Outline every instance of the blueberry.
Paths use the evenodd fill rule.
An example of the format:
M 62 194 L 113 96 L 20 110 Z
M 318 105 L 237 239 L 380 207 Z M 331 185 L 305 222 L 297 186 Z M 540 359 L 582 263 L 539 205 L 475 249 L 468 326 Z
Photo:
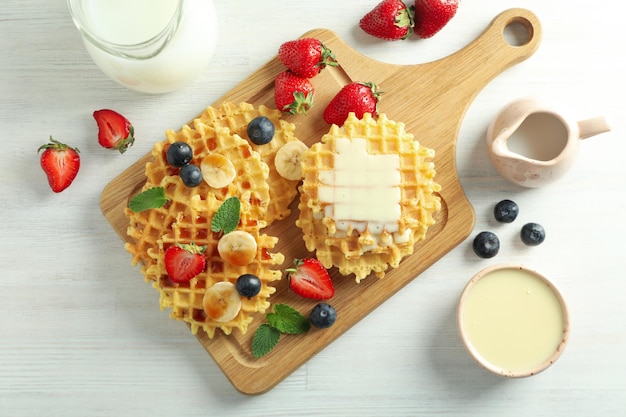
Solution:
M 264 116 L 259 116 L 250 121 L 247 128 L 247 132 L 248 136 L 253 143 L 257 145 L 263 145 L 269 143 L 273 139 L 275 131 L 275 127 L 271 120 Z
M 514 221 L 517 217 L 519 213 L 519 208 L 517 204 L 510 200 L 506 199 L 497 203 L 494 208 L 494 216 L 497 221 L 501 223 L 510 223 Z
M 193 156 L 193 150 L 187 143 L 183 142 L 173 142 L 169 147 L 166 154 L 167 160 L 169 164 L 175 167 L 182 167 L 190 162 Z
M 536 246 L 540 244 L 545 240 L 546 234 L 545 229 L 540 225 L 536 223 L 526 223 L 522 228 L 520 234 L 521 239 L 523 243 L 529 246 Z
M 200 168 L 193 164 L 189 164 L 183 166 L 180 170 L 179 174 L 184 184 L 188 187 L 195 187 L 201 184 L 203 177 Z
M 473 242 L 473 249 L 477 256 L 484 258 L 491 258 L 495 256 L 499 251 L 500 247 L 500 243 L 498 237 L 494 233 L 487 231 L 483 231 L 478 234 L 475 238 Z
M 310 321 L 315 327 L 322 328 L 327 328 L 333 325 L 336 319 L 336 311 L 333 307 L 326 303 L 320 303 L 315 306 L 311 312 L 309 317 Z
M 247 273 L 238 277 L 236 284 L 236 288 L 239 294 L 245 297 L 250 298 L 256 296 L 260 292 L 261 288 L 261 281 L 257 276 L 252 274 Z

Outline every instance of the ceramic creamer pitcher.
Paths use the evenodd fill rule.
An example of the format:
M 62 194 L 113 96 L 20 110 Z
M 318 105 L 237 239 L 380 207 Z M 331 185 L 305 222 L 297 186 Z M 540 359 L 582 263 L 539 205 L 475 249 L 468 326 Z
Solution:
M 608 131 L 610 127 L 604 117 L 600 117 L 579 121 L 572 121 L 568 116 L 533 98 L 522 98 L 512 102 L 503 109 L 490 125 L 487 132 L 487 145 L 489 157 L 497 170 L 504 178 L 516 184 L 531 188 L 545 185 L 561 177 L 572 165 L 578 152 L 580 140 Z

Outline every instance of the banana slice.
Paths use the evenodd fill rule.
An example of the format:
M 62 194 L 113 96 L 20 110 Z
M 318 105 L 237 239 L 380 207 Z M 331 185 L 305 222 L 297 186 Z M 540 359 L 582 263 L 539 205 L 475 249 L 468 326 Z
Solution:
M 250 233 L 240 230 L 236 230 L 221 237 L 218 243 L 218 252 L 225 261 L 233 265 L 240 266 L 245 266 L 252 262 L 256 256 L 257 250 L 257 246 L 256 239 Z
M 213 320 L 219 322 L 227 322 L 233 320 L 240 311 L 242 304 L 241 298 L 237 290 L 235 285 L 230 282 L 219 282 L 206 289 L 203 299 L 203 308 L 207 316 Z
M 226 157 L 217 153 L 211 153 L 202 159 L 200 166 L 203 178 L 208 185 L 214 188 L 223 188 L 230 184 L 234 179 L 236 175 L 236 170 L 232 162 Z
M 282 146 L 277 152 L 275 158 L 275 167 L 277 172 L 286 179 L 291 180 L 298 180 L 302 179 L 302 173 L 301 162 L 303 155 L 309 148 L 301 141 L 291 141 Z

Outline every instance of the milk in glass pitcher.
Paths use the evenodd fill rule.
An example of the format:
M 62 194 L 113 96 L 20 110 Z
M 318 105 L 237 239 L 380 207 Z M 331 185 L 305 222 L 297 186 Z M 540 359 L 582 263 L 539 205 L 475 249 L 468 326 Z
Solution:
M 104 73 L 119 84 L 134 90 L 147 93 L 162 93 L 174 91 L 197 77 L 208 65 L 214 53 L 217 39 L 217 21 L 213 0 L 67 0 L 71 15 L 82 36 L 87 50 L 93 60 Z

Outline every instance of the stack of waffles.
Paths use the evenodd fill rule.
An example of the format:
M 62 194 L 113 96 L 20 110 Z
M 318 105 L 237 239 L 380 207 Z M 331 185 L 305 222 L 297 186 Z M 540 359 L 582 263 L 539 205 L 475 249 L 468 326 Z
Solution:
M 211 338 L 218 328 L 229 335 L 235 328 L 244 334 L 255 313 L 264 313 L 270 306 L 269 298 L 276 291 L 273 285 L 283 274 L 276 268 L 284 262 L 283 254 L 272 252 L 279 238 L 261 233 L 264 227 L 289 215 L 289 205 L 297 194 L 298 181 L 287 180 L 276 173 L 273 160 L 278 149 L 288 142 L 299 140 L 294 135 L 295 126 L 281 119 L 281 112 L 262 106 L 257 108 L 247 103 L 238 104 L 224 103 L 218 108 L 209 107 L 189 124 L 184 126 L 178 131 L 168 130 L 164 141 L 157 143 L 152 150 L 152 161 L 146 164 L 144 190 L 162 186 L 168 201 L 163 207 L 137 212 L 126 209 L 125 213 L 129 220 L 127 250 L 132 254 L 132 264 L 142 263 L 141 270 L 146 279 L 159 291 L 161 309 L 170 309 L 172 318 L 187 322 L 194 335 L 200 328 Z M 192 163 L 198 165 L 202 159 L 211 153 L 221 154 L 232 162 L 237 174 L 231 184 L 219 189 L 213 188 L 204 182 L 196 187 L 186 187 L 179 176 L 178 169 L 167 164 L 166 151 L 170 144 L 182 141 L 190 145 L 194 153 Z M 257 253 L 253 261 L 245 266 L 236 266 L 224 261 L 216 250 L 220 235 L 211 230 L 211 223 L 214 215 L 225 200 L 235 195 L 241 202 L 240 222 L 237 229 L 250 233 L 257 242 Z M 261 282 L 261 292 L 250 299 L 242 296 L 242 308 L 235 318 L 226 322 L 217 322 L 207 317 L 203 308 L 203 297 L 206 289 L 218 282 L 235 282 L 244 272 L 258 276 Z M 192 244 L 206 247 L 207 268 L 187 283 L 174 283 L 169 278 L 164 265 L 164 253 L 171 245 Z M 246 131 L 248 123 L 259 115 L 270 119 L 276 128 L 273 140 L 268 145 L 256 145 L 248 139 Z
M 390 120 L 382 113 L 376 120 L 367 113 L 361 120 L 351 114 L 341 128 L 333 124 L 328 133 L 306 152 L 302 163 L 303 177 L 299 207 L 300 215 L 296 223 L 302 230 L 306 246 L 326 268 L 336 266 L 342 275 L 354 274 L 358 282 L 372 273 L 381 279 L 389 267 L 396 268 L 404 257 L 413 253 L 415 244 L 425 238 L 428 228 L 435 223 L 433 215 L 442 207 L 438 193 L 440 186 L 434 180 L 435 171 L 433 161 L 434 151 L 421 145 L 405 129 L 404 125 Z

